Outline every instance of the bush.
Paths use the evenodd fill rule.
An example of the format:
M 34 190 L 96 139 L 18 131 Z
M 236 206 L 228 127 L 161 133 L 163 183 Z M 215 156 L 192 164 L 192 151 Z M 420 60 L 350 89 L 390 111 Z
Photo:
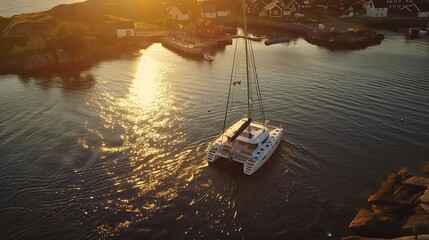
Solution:
M 90 37 L 88 29 L 85 25 L 77 23 L 60 23 L 54 30 L 50 35 L 48 39 L 48 45 L 53 48 L 57 49 L 61 49 L 70 54 L 75 54 L 91 50 L 91 42 L 93 38 Z
M 27 42 L 25 46 L 22 46 L 22 47 L 16 44 L 14 45 L 10 51 L 11 56 L 20 56 L 24 55 L 38 52 L 46 48 L 46 43 L 43 39 L 39 38 L 30 38 Z

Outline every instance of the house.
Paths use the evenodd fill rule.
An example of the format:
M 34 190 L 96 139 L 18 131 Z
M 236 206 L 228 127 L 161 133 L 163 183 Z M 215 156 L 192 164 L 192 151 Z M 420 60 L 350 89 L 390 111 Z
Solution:
M 427 2 L 419 2 L 421 3 L 416 3 L 417 7 L 418 7 L 419 11 L 417 15 L 417 17 L 424 17 L 428 18 L 429 16 L 429 3 Z
M 217 17 L 217 14 L 215 2 L 210 0 L 206 0 L 204 1 L 200 1 L 201 17 L 205 19 L 212 19 Z
M 131 37 L 135 36 L 135 25 L 134 21 L 122 21 L 116 23 L 116 30 L 117 36 L 118 38 L 127 37 Z
M 195 36 L 202 38 L 211 38 L 215 36 L 220 36 L 225 35 L 226 31 L 226 29 L 224 26 L 215 24 L 212 20 L 200 18 L 190 24 L 184 28 L 184 30 L 187 34 Z
M 283 2 L 282 0 L 283 12 L 283 16 L 288 16 L 296 14 L 294 13 L 299 13 L 301 10 L 301 4 L 296 0 L 284 0 Z
M 390 11 L 397 12 L 401 11 L 400 9 L 408 5 L 412 5 L 413 4 L 413 0 L 386 0 L 386 2 L 388 5 L 389 12 Z
M 403 14 L 408 16 L 417 17 L 421 17 L 428 18 L 429 16 L 429 3 L 412 3 L 414 4 L 407 5 L 401 8 L 400 11 Z
M 225 17 L 231 15 L 231 8 L 230 4 L 229 4 L 225 1 L 218 0 L 216 1 L 215 2 L 215 6 L 216 12 L 218 17 Z
M 283 15 L 283 10 L 280 0 L 273 0 L 272 2 L 263 7 L 259 14 L 259 16 L 280 17 L 284 16 Z
M 267 4 L 271 2 L 270 0 L 249 0 L 245 2 L 247 3 L 246 4 L 245 9 L 246 9 L 246 13 L 253 15 L 258 15 L 261 11 Z
M 300 4 L 300 12 L 306 12 L 304 11 L 308 10 L 312 8 L 314 3 L 313 0 L 301 0 L 299 6 Z
M 386 17 L 387 15 L 388 9 L 388 5 L 386 1 L 387 0 L 370 0 L 365 4 L 366 14 L 369 17 Z
M 346 10 L 346 5 L 344 0 L 328 0 L 328 9 L 333 11 L 340 12 L 345 12 Z
M 175 5 L 169 8 L 168 9 L 168 15 L 172 16 L 171 17 L 171 19 L 179 21 L 184 21 L 189 20 L 190 17 L 189 10 L 187 10 L 182 6 L 184 5 Z
M 404 6 L 399 9 L 399 12 L 404 15 L 409 16 L 416 17 L 419 12 L 419 10 L 416 4 L 414 2 L 413 4 L 407 5 Z

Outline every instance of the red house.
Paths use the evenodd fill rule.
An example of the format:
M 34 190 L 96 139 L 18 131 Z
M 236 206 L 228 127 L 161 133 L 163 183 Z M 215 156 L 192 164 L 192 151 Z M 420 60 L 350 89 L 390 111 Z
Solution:
M 328 9 L 334 11 L 341 12 L 345 12 L 346 8 L 344 0 L 328 0 Z
M 301 0 L 300 3 L 300 10 L 301 12 L 305 12 L 307 10 L 312 8 L 314 3 L 313 0 Z
M 223 26 L 215 24 L 213 21 L 206 19 L 202 19 L 200 18 L 186 26 L 184 30 L 188 34 L 202 38 L 211 38 L 218 35 L 224 35 L 225 33 L 225 29 Z
M 296 13 L 300 13 L 301 9 L 301 4 L 296 0 L 284 0 L 283 3 L 283 15 L 286 16 L 293 15 Z

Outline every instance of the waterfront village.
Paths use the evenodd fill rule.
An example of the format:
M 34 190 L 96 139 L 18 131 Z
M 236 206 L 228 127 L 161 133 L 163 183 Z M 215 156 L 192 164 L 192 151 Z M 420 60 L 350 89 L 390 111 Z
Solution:
M 63 66 L 78 65 L 107 57 L 106 53 L 117 54 L 143 47 L 153 41 L 161 41 L 164 46 L 182 53 L 200 55 L 208 48 L 231 43 L 231 36 L 235 34 L 236 25 L 239 20 L 240 1 L 214 0 L 154 1 L 141 2 L 133 0 L 126 3 L 118 0 L 103 1 L 91 0 L 84 2 L 57 6 L 45 12 L 22 14 L 8 18 L 0 17 L 0 73 L 27 72 L 57 68 Z M 373 31 L 368 27 L 424 27 L 429 19 L 429 3 L 421 0 L 248 0 L 245 7 L 249 25 L 274 28 L 290 32 L 295 32 L 313 44 L 332 48 L 357 49 L 380 43 L 384 36 Z
M 242 15 L 241 0 L 184 0 L 180 1 L 166 0 L 162 1 L 150 0 L 145 1 L 131 0 L 127 1 L 115 0 L 104 1 L 98 0 L 90 0 L 84 2 L 60 5 L 47 11 L 36 13 L 25 13 L 9 17 L 0 17 L 0 73 L 25 73 L 73 67 L 90 63 L 129 51 L 143 48 L 152 42 L 161 42 L 166 47 L 184 54 L 201 55 L 206 49 L 231 43 Z M 315 45 L 335 49 L 359 49 L 378 44 L 383 40 L 384 35 L 376 32 L 371 28 L 399 28 L 420 27 L 416 32 L 427 33 L 429 17 L 429 4 L 427 0 L 247 0 L 245 6 L 250 28 L 274 29 L 286 32 L 293 32 Z M 282 39 L 265 39 L 266 46 L 270 43 L 282 42 Z M 252 36 L 259 36 L 257 32 Z

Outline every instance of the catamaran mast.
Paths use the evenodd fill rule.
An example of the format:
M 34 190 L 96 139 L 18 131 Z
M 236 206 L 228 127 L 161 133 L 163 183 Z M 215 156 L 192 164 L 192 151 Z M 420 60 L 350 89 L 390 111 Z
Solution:
M 248 40 L 246 15 L 245 0 L 242 0 L 243 12 L 243 20 L 245 47 L 245 57 L 246 69 L 246 73 L 247 93 L 247 100 L 248 110 L 247 115 L 250 120 L 251 117 L 251 109 L 250 90 L 250 84 L 249 69 L 249 65 L 248 46 Z

